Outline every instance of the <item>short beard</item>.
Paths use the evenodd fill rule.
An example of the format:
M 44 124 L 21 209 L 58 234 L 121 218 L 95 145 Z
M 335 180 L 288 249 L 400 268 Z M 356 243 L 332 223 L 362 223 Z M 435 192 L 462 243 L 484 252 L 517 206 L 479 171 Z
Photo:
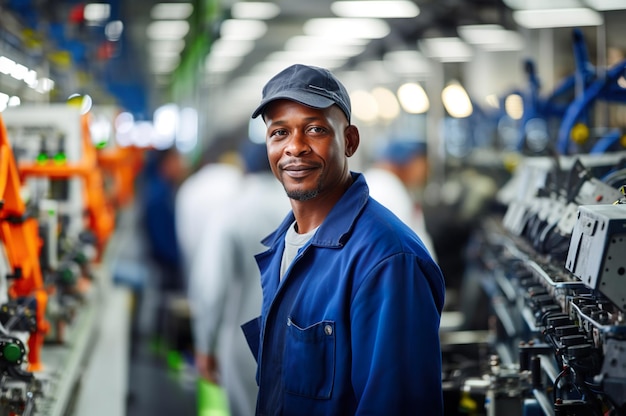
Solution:
M 313 199 L 319 195 L 319 189 L 317 189 L 306 191 L 289 191 L 285 189 L 287 196 L 291 199 L 298 201 L 305 201 Z

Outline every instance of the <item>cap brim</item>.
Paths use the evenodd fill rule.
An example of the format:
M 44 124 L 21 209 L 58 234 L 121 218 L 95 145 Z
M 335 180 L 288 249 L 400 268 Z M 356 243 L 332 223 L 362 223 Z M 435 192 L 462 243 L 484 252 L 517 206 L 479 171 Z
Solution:
M 319 109 L 323 108 L 327 108 L 335 104 L 334 100 L 310 92 L 302 91 L 290 91 L 281 93 L 281 94 L 268 97 L 262 101 L 252 114 L 252 118 L 258 117 L 264 110 L 267 105 L 274 101 L 282 99 L 291 100 L 310 107 Z

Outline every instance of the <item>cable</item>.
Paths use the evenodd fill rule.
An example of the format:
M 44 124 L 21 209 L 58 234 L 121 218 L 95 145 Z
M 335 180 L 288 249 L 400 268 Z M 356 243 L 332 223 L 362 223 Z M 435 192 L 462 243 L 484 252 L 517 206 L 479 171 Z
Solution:
M 554 381 L 553 386 L 553 403 L 556 403 L 557 397 L 557 390 L 559 389 L 558 385 L 561 379 L 569 372 L 569 368 L 568 366 L 564 366 L 562 371 L 558 374 Z

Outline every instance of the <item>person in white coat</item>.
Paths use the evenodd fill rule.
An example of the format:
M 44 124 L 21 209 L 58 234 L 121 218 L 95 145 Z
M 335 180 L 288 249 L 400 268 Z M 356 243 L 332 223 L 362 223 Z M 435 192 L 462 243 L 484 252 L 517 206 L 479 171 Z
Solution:
M 429 170 L 426 143 L 418 140 L 393 138 L 388 140 L 376 154 L 372 164 L 364 173 L 370 191 L 370 195 L 376 200 L 389 209 L 414 230 L 422 240 L 432 256 L 436 261 L 436 255 L 431 237 L 426 227 L 424 216 L 418 200 L 417 195 L 426 185 Z
M 183 271 L 185 278 L 185 288 L 187 288 L 191 266 L 208 218 L 213 210 L 219 210 L 223 205 L 227 204 L 234 198 L 238 191 L 243 171 L 237 160 L 226 153 L 219 159 L 211 158 L 214 150 L 209 148 L 203 156 L 200 167 L 193 173 L 187 177 L 178 190 L 176 197 L 176 234 L 180 248 Z
M 290 205 L 282 187 L 275 179 L 269 167 L 265 144 L 255 144 L 248 142 L 241 153 L 246 171 L 238 196 L 224 209 L 209 219 L 192 269 L 189 295 L 192 313 L 192 322 L 197 370 L 200 376 L 211 382 L 220 384 L 227 394 L 231 416 L 249 416 L 254 414 L 258 389 L 256 382 L 256 363 L 250 351 L 240 326 L 260 313 L 262 300 L 259 270 L 254 255 L 264 251 L 264 246 L 259 242 L 276 227 L 290 210 Z

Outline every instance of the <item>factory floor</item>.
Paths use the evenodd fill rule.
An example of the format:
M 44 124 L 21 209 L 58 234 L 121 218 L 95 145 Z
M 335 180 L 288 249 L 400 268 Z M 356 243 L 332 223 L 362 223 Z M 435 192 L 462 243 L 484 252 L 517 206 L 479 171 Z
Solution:
M 188 331 L 181 335 L 178 324 L 178 335 L 172 335 L 173 331 L 161 338 L 153 336 L 143 336 L 135 333 L 132 337 L 128 375 L 128 399 L 127 416 L 193 416 L 198 415 L 196 393 L 196 386 L 197 378 L 193 368 L 192 356 L 188 348 L 177 348 L 172 342 L 162 341 L 168 339 L 183 338 L 188 339 Z
M 189 346 L 191 342 L 188 317 L 180 311 L 185 309 L 180 307 L 182 295 L 162 294 L 157 288 L 159 271 L 147 258 L 145 252 L 145 241 L 142 237 L 141 229 L 137 227 L 138 220 L 136 210 L 132 208 L 120 215 L 120 231 L 116 237 L 115 250 L 112 256 L 114 282 L 128 288 L 132 291 L 130 335 L 128 357 L 128 379 L 126 416 L 198 416 L 196 388 L 197 380 L 193 367 Z
M 129 364 L 129 390 L 127 416 L 197 416 L 196 381 L 195 375 L 188 365 L 188 360 L 172 357 L 173 352 L 165 354 L 153 345 L 154 341 L 144 339 L 136 341 L 133 346 Z

